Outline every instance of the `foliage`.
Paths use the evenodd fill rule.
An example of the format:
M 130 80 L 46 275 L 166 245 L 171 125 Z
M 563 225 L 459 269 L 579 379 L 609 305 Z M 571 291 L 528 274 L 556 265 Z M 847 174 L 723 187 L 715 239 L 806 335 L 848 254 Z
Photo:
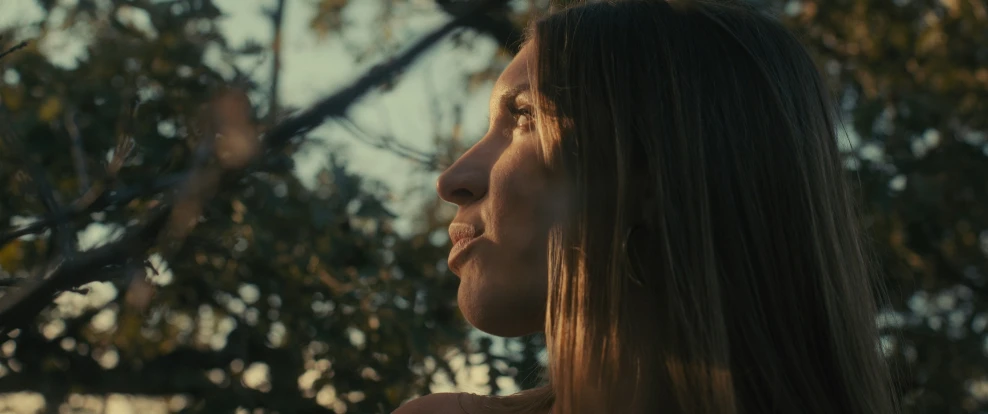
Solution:
M 832 77 L 849 125 L 861 141 L 848 155 L 848 164 L 860 180 L 872 236 L 892 294 L 894 311 L 880 322 L 889 332 L 887 345 L 903 373 L 902 386 L 906 413 L 973 413 L 988 410 L 988 351 L 985 328 L 988 323 L 988 189 L 985 178 L 988 174 L 988 144 L 985 139 L 988 117 L 988 7 L 983 2 L 953 1 L 872 2 L 860 0 L 789 2 L 787 22 L 803 37 Z
M 0 377 L 0 391 L 42 391 L 52 411 L 69 393 L 167 395 L 186 395 L 191 412 L 230 412 L 239 407 L 296 413 L 345 408 L 357 412 L 382 412 L 427 391 L 432 373 L 448 368 L 433 362 L 466 337 L 464 325 L 453 323 L 455 285 L 437 266 L 444 254 L 424 237 L 400 238 L 391 228 L 392 215 L 383 205 L 387 191 L 356 176 L 337 158 L 310 189 L 291 174 L 292 158 L 275 153 L 259 171 L 239 178 L 234 190 L 220 190 L 198 215 L 198 225 L 176 250 L 151 257 L 154 286 L 124 274 L 86 286 L 82 293 L 104 292 L 102 301 L 74 307 L 71 302 L 84 302 L 76 292 L 64 292 L 54 301 L 63 305 L 43 312 L 37 321 L 26 320 L 3 347 L 4 376 Z M 226 79 L 205 63 L 208 50 L 218 48 L 230 58 L 238 54 L 214 28 L 219 12 L 208 0 L 142 4 L 81 1 L 71 7 L 45 3 L 47 13 L 68 7 L 66 25 L 80 25 L 93 37 L 86 56 L 74 69 L 54 65 L 33 46 L 7 57 L 2 94 L 5 133 L 0 179 L 11 192 L 0 199 L 0 220 L 14 224 L 18 217 L 54 214 L 50 205 L 81 199 L 94 188 L 110 188 L 100 199 L 183 173 L 197 160 L 209 127 L 207 102 L 232 84 L 251 92 L 262 90 L 243 73 Z M 117 234 L 132 221 L 168 201 L 154 195 L 77 218 L 53 231 L 51 238 L 20 238 L 4 245 L 0 253 L 9 281 L 26 279 L 34 269 L 63 252 L 55 234 L 74 234 L 72 227 L 87 227 L 85 234 L 102 229 Z M 143 14 L 151 25 L 130 25 L 121 15 Z M 134 307 L 135 297 L 154 297 L 145 307 Z M 51 180 L 51 204 L 41 187 Z M 128 147 L 134 147 L 127 157 L 111 157 Z

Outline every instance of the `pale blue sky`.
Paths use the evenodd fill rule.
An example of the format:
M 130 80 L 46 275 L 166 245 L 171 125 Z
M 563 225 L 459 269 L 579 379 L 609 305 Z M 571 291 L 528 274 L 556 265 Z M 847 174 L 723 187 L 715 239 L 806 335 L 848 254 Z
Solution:
M 361 101 L 352 112 L 354 120 L 366 129 L 393 136 L 405 143 L 427 151 L 431 149 L 434 127 L 444 134 L 451 130 L 450 109 L 455 102 L 465 102 L 464 120 L 466 140 L 475 140 L 486 129 L 487 102 L 492 84 L 488 83 L 472 91 L 465 90 L 464 77 L 488 66 L 496 54 L 496 43 L 480 36 L 473 51 L 456 50 L 447 40 L 432 50 L 406 73 L 394 89 L 381 93 L 373 93 Z M 286 105 L 303 107 L 332 92 L 387 56 L 377 55 L 356 64 L 335 33 L 321 39 L 308 28 L 308 20 L 316 13 L 311 0 L 288 0 L 285 20 L 283 68 L 280 95 Z M 312 134 L 332 142 L 348 144 L 346 159 L 354 170 L 365 176 L 382 180 L 394 190 L 397 198 L 392 206 L 400 213 L 412 213 L 419 203 L 434 196 L 435 174 L 422 172 L 415 163 L 385 151 L 371 148 L 359 142 L 340 126 L 329 123 Z M 229 17 L 223 20 L 222 27 L 234 45 L 252 38 L 264 41 L 270 38 L 270 24 L 261 11 L 262 7 L 274 5 L 274 0 L 216 0 Z M 414 1 L 395 15 L 402 16 L 392 23 L 397 44 L 406 44 L 448 20 L 448 15 L 435 8 L 433 1 Z M 383 30 L 376 21 L 378 2 L 363 0 L 346 7 L 345 16 L 354 22 L 354 28 L 345 32 L 349 43 L 363 45 L 375 41 L 372 32 Z M 298 174 L 304 180 L 309 179 L 325 160 L 326 153 L 314 151 L 300 155 Z M 442 116 L 440 125 L 434 125 L 434 102 L 439 102 Z M 413 223 L 408 222 L 409 214 L 403 214 L 399 229 L 408 230 Z M 264 65 L 257 75 L 268 78 L 270 65 Z

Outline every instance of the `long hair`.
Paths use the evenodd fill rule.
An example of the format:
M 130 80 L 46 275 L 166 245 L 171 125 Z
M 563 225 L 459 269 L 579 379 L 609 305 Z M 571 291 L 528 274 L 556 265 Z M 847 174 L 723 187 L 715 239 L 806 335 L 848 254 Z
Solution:
M 570 186 L 572 213 L 549 236 L 549 291 L 545 329 L 549 360 L 547 386 L 495 401 L 502 406 L 561 414 L 596 413 L 728 414 L 795 413 L 893 414 L 897 408 L 888 368 L 880 351 L 875 316 L 880 290 L 836 142 L 835 118 L 826 87 L 806 50 L 782 24 L 738 1 L 639 1 L 625 0 L 587 5 L 559 11 L 533 24 L 529 38 L 537 53 L 530 77 L 536 91 L 536 120 L 546 164 Z

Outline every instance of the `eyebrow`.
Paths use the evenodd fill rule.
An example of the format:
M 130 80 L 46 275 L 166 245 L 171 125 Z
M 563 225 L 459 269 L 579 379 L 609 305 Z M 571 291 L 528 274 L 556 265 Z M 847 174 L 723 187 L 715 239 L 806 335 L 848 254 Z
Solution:
M 526 92 L 530 92 L 530 86 L 527 82 L 526 84 L 519 85 L 510 89 L 501 95 L 499 102 L 501 107 L 508 107 L 512 106 L 519 95 Z
M 526 83 L 514 87 L 501 94 L 498 100 L 498 107 L 503 108 L 509 108 L 514 106 L 514 101 L 523 93 L 530 92 L 530 84 Z M 489 124 L 493 121 L 492 116 L 489 112 L 487 119 Z

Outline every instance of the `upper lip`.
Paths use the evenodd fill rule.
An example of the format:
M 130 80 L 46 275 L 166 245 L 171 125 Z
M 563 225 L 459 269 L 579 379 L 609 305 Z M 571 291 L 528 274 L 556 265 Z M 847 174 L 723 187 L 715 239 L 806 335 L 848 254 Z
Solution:
M 451 240 L 454 245 L 459 241 L 472 239 L 479 236 L 483 231 L 478 230 L 478 227 L 467 223 L 452 223 L 449 227 L 448 231 Z

